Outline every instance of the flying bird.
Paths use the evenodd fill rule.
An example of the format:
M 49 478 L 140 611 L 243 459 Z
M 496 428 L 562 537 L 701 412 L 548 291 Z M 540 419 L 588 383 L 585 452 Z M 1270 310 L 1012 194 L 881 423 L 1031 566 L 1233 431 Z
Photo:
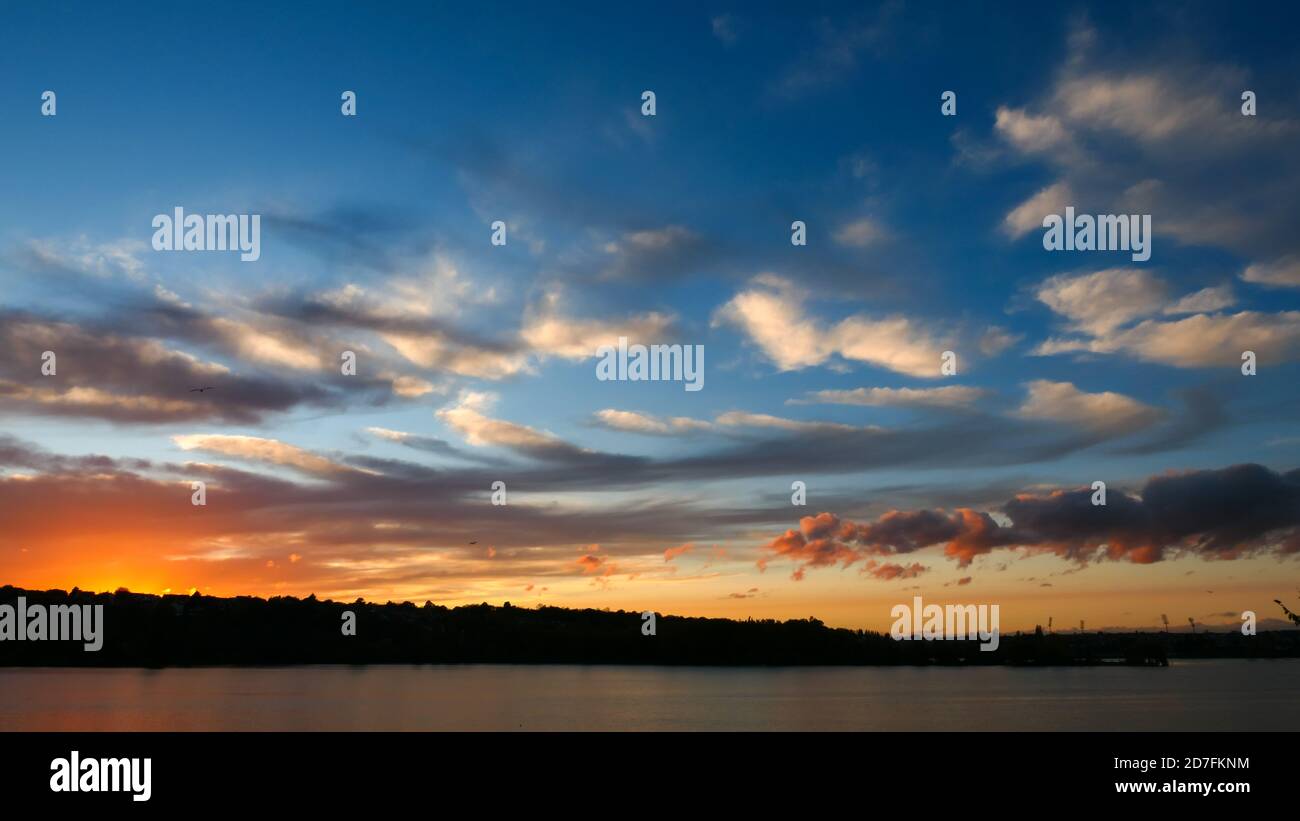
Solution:
M 211 386 L 204 386 L 206 387 L 191 388 L 189 392 L 203 392 L 214 388 Z
M 473 545 L 475 545 L 479 542 L 475 541 L 472 541 L 468 544 Z

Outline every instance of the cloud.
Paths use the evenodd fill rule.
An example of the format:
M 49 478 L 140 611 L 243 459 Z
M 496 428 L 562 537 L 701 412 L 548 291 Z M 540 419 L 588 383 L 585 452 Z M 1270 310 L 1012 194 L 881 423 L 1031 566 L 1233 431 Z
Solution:
M 496 288 L 466 276 L 449 254 L 436 252 L 414 264 L 419 268 L 413 273 L 388 276 L 376 282 L 350 282 L 340 287 L 314 294 L 304 301 L 331 310 L 337 318 L 352 317 L 372 326 L 458 315 L 468 306 L 495 305 L 500 298 Z
M 486 338 L 456 325 L 451 319 L 466 307 L 497 303 L 493 287 L 473 284 L 447 259 L 436 256 L 430 268 L 413 276 L 392 276 L 364 286 L 353 283 L 326 292 L 278 294 L 257 299 L 253 304 L 258 323 L 275 323 L 280 337 L 293 334 L 302 340 L 298 345 L 309 351 L 356 349 L 357 341 L 340 342 L 342 334 L 354 340 L 358 331 L 372 335 L 383 345 L 367 359 L 390 358 L 385 370 L 394 371 L 407 362 L 423 369 L 486 379 L 501 379 L 529 371 L 530 364 L 526 347 L 510 330 L 499 339 Z M 407 374 L 407 385 L 413 387 L 426 380 Z M 293 366 L 293 358 L 284 362 Z
M 507 509 L 485 504 L 484 493 L 499 470 L 474 467 L 445 471 L 398 461 L 355 458 L 342 464 L 273 439 L 195 435 L 181 442 L 216 457 L 291 467 L 292 472 L 251 472 L 208 462 L 169 464 L 95 456 L 62 456 L 0 435 L 0 551 L 18 557 L 17 547 L 31 547 L 31 554 L 7 564 L 10 579 L 20 583 L 101 588 L 112 578 L 174 587 L 191 586 L 194 572 L 202 572 L 205 589 L 232 595 L 278 586 L 295 594 L 380 595 L 413 599 L 459 595 L 480 602 L 486 591 L 482 549 L 465 546 L 489 533 L 496 549 L 491 578 L 528 580 L 574 575 L 573 547 L 588 544 L 588 532 L 608 533 L 611 541 L 598 552 L 604 557 L 598 572 L 630 562 L 642 569 L 664 566 L 650 557 L 665 543 L 685 543 L 702 532 L 721 532 L 738 518 L 735 511 L 680 502 L 633 501 L 607 506 L 575 504 L 573 499 L 534 505 L 516 496 Z M 517 469 L 520 486 L 558 487 L 548 480 L 555 467 Z M 196 509 L 190 504 L 191 480 L 207 481 L 208 506 Z M 292 579 L 271 572 L 267 560 L 282 569 L 295 565 Z M 301 558 L 284 562 L 289 550 Z
M 968 406 L 989 394 L 988 390 L 967 386 L 945 386 L 936 388 L 887 388 L 877 387 L 846 390 L 821 390 L 808 393 L 801 400 L 788 400 L 788 404 L 837 404 L 867 406 L 924 406 L 955 407 Z
M 1266 263 L 1257 263 L 1249 265 L 1242 273 L 1241 277 L 1244 281 L 1267 286 L 1278 287 L 1300 287 L 1300 256 L 1288 256 Z
M 738 411 L 730 411 L 716 416 L 716 423 L 724 426 L 770 428 L 807 433 L 817 433 L 855 430 L 855 426 L 828 422 L 795 420 L 766 414 Z
M 889 581 L 897 579 L 905 580 L 916 578 L 929 570 L 929 568 L 919 563 L 913 563 L 909 565 L 894 563 L 880 563 L 874 560 L 867 560 L 864 564 L 861 572 L 880 580 Z
M 369 427 L 365 430 L 374 436 L 415 450 L 433 454 L 482 464 L 495 465 L 503 464 L 502 460 L 476 453 L 466 452 L 441 439 L 434 437 L 421 435 L 378 427 Z
M 530 367 L 526 354 L 509 348 L 497 349 L 464 344 L 436 331 L 418 334 L 393 331 L 384 334 L 380 337 L 406 360 L 423 368 L 447 371 L 458 375 L 495 380 L 527 372 Z
M 384 374 L 385 378 L 391 379 L 394 394 L 404 398 L 414 398 L 437 392 L 443 392 L 445 387 L 437 386 L 421 378 L 411 376 Z
M 156 421 L 192 418 L 206 415 L 198 403 L 179 399 L 143 396 L 122 396 L 92 387 L 77 387 L 65 388 L 57 385 L 30 387 L 0 380 L 0 400 L 22 407 L 29 412 L 105 418 L 123 421 Z
M 978 343 L 979 350 L 986 357 L 994 357 L 1018 343 L 1024 335 L 1014 333 L 997 326 L 989 326 L 981 336 Z
M 900 555 L 943 544 L 945 555 L 965 568 L 977 557 L 999 548 L 1024 548 L 1081 563 L 1099 559 L 1124 560 L 1140 564 L 1154 563 L 1178 552 L 1223 560 L 1265 553 L 1292 555 L 1300 552 L 1300 469 L 1280 474 L 1259 465 L 1245 464 L 1222 469 L 1170 473 L 1150 478 L 1137 496 L 1111 489 L 1105 506 L 1093 505 L 1091 488 L 1020 494 L 1004 504 L 999 512 L 1011 524 L 1002 527 L 989 513 L 963 507 L 951 512 L 939 510 L 889 511 L 873 522 L 855 523 L 827 512 L 801 518 L 799 529 L 788 530 L 765 545 L 761 567 L 776 559 L 792 560 L 802 568 L 839 564 L 844 567 L 873 556 Z
M 54 270 L 102 279 L 118 278 L 138 282 L 144 281 L 147 276 L 141 256 L 149 250 L 149 246 L 141 240 L 122 239 L 106 242 L 95 243 L 83 236 L 70 241 L 62 241 L 50 239 L 33 239 L 26 244 L 27 264 L 45 270 Z
M 1231 301 L 1231 292 L 1223 288 L 1207 288 L 1169 303 L 1165 283 L 1143 269 L 1115 268 L 1084 275 L 1061 275 L 1050 278 L 1035 291 L 1038 299 L 1069 321 L 1067 327 L 1083 337 L 1048 338 L 1034 349 L 1036 356 L 1069 353 L 1123 353 L 1141 360 L 1181 367 L 1206 367 L 1239 364 L 1242 351 L 1252 350 L 1264 361 L 1288 362 L 1300 356 L 1300 312 L 1208 312 L 1216 306 L 1226 307 Z M 1204 311 L 1174 320 L 1140 318 L 1155 314 L 1178 314 L 1199 309 Z
M 712 255 L 712 249 L 702 236 L 683 226 L 671 225 L 658 228 L 624 232 L 619 239 L 606 243 L 602 249 L 608 258 L 600 273 L 603 279 L 630 281 L 661 281 L 667 278 L 684 277 L 696 272 Z
M 833 234 L 833 239 L 841 245 L 857 248 L 863 248 L 873 244 L 887 237 L 887 233 L 875 219 L 868 217 L 864 217 L 840 226 Z
M 595 414 L 595 419 L 601 426 L 614 430 L 653 435 L 669 435 L 693 433 L 712 429 L 712 423 L 687 417 L 677 417 L 659 418 L 643 413 L 613 409 L 602 409 Z
M 1055 312 L 1070 319 L 1070 329 L 1098 336 L 1106 333 L 1137 318 L 1159 312 L 1167 300 L 1167 287 L 1145 268 L 1111 268 L 1084 275 L 1056 275 L 1037 287 L 1036 297 Z
M 1211 432 L 1223 428 L 1230 420 L 1226 412 L 1223 398 L 1214 390 L 1206 386 L 1181 390 L 1177 394 L 1183 406 L 1183 411 L 1152 432 L 1149 438 L 1117 449 L 1119 453 L 1147 454 L 1179 448 L 1199 439 Z
M 1073 352 L 1109 353 L 1122 352 L 1141 360 L 1181 367 L 1214 367 L 1240 364 L 1242 351 L 1253 350 L 1262 362 L 1290 362 L 1300 357 L 1300 310 L 1270 314 L 1244 310 L 1233 314 L 1199 314 L 1175 321 L 1146 320 L 1129 329 L 1118 330 L 1104 336 L 1090 339 L 1048 339 L 1035 350 L 1040 355 Z
M 1169 315 L 1208 313 L 1220 311 L 1235 304 L 1236 299 L 1231 286 L 1226 284 L 1220 286 L 1208 287 L 1182 297 L 1172 304 L 1163 307 L 1163 313 Z
M 1164 412 L 1126 396 L 1114 392 L 1084 393 L 1071 383 L 1036 380 L 1028 383 L 1028 395 L 1018 412 L 1021 417 L 1059 422 L 1109 434 L 1125 434 L 1151 426 L 1163 418 Z
M 67 319 L 20 312 L 0 312 L 0 338 L 12 338 L 13 350 L 53 350 L 60 359 L 57 379 L 33 378 L 31 369 L 16 369 L 8 380 L 9 406 L 40 404 L 46 413 L 102 418 L 129 423 L 210 419 L 248 424 L 259 422 L 271 414 L 304 405 L 325 408 L 384 404 L 447 389 L 411 372 L 383 350 L 372 348 L 352 330 L 364 327 L 367 319 L 297 294 L 274 294 L 246 299 L 236 293 L 205 294 L 202 309 L 157 283 L 124 283 L 112 291 L 76 290 L 87 304 Z M 347 349 L 359 355 L 359 372 L 343 381 L 321 377 L 337 373 L 340 354 Z M 216 387 L 214 393 L 190 394 L 189 387 Z M 9 376 L 0 362 L 0 384 Z
M 560 310 L 562 298 L 560 291 L 551 291 L 544 295 L 540 305 L 527 316 L 520 336 L 534 353 L 577 360 L 595 357 L 600 346 L 617 346 L 619 337 L 627 337 L 631 344 L 648 344 L 665 339 L 672 325 L 672 317 L 656 312 L 650 312 L 618 322 L 590 319 L 575 319 L 564 316 Z
M 321 370 L 324 361 L 320 350 L 302 343 L 299 339 L 261 329 L 249 323 L 222 317 L 215 317 L 210 320 L 210 326 L 231 350 L 247 361 L 304 370 Z
M 670 562 L 680 556 L 692 551 L 695 545 L 691 543 L 685 543 L 675 547 L 668 547 L 664 552 L 664 562 Z
M 1251 126 L 1243 121 L 1239 112 L 1228 107 L 1224 101 L 1237 99 L 1237 94 L 1222 94 L 1227 83 L 1236 78 L 1208 75 L 1198 79 L 1190 75 L 1179 76 L 1176 71 L 1130 70 L 1121 72 L 1089 71 L 1066 76 L 1054 89 L 1052 106 L 1072 123 L 1084 125 L 1098 131 L 1111 131 L 1152 144 L 1166 143 L 1173 139 L 1194 136 L 1214 140 L 1251 136 Z M 1279 122 L 1268 129 L 1285 134 L 1292 127 Z
M 1055 182 L 1007 216 L 1002 230 L 1016 238 L 1039 226 L 1042 215 L 1071 203 L 1095 213 L 1151 213 L 1153 230 L 1186 245 L 1223 247 L 1243 255 L 1268 259 L 1300 253 L 1300 244 L 1288 218 L 1300 205 L 1300 162 L 1292 148 L 1300 127 L 1293 100 L 1277 99 L 1266 116 L 1243 117 L 1238 108 L 1242 90 L 1257 85 L 1244 68 L 1199 60 L 1192 49 L 1182 49 L 1178 56 L 1104 52 L 1097 45 L 1107 41 L 1090 28 L 1076 24 L 1070 35 L 1068 52 L 1045 91 L 1026 104 L 1002 104 L 997 109 L 994 131 L 1019 160 L 1039 164 L 1055 176 Z
M 301 405 L 336 407 L 353 400 L 383 401 L 379 392 L 388 387 L 373 380 L 358 380 L 353 394 L 336 387 L 234 372 L 226 366 L 171 347 L 157 340 L 119 333 L 111 327 L 58 321 L 21 313 L 0 313 L 0 347 L 7 352 L 0 364 L 0 411 L 70 417 L 97 418 L 125 424 L 143 424 L 213 420 L 242 424 L 256 423 L 271 413 L 287 411 Z M 56 374 L 45 376 L 40 370 L 44 351 L 55 353 Z M 193 393 L 189 388 L 215 386 L 213 392 Z
M 739 292 L 715 313 L 714 324 L 738 327 L 781 371 L 795 370 L 827 363 L 833 357 L 864 363 L 912 376 L 939 378 L 941 353 L 955 345 L 953 341 L 907 317 L 895 316 L 879 319 L 856 315 L 832 323 L 809 318 L 804 311 L 802 294 L 788 281 L 771 275 L 764 275 L 754 279 L 749 289 Z
M 1041 153 L 1054 150 L 1068 143 L 1068 135 L 1060 119 L 1051 115 L 1034 116 L 1027 113 L 1022 109 L 1013 109 L 1000 105 L 996 111 L 995 128 L 1001 136 L 1017 148 L 1027 153 Z
M 197 450 L 251 461 L 291 467 L 311 475 L 329 475 L 353 469 L 298 447 L 272 439 L 241 435 L 210 434 L 173 435 L 172 441 L 183 450 Z
M 612 564 L 608 563 L 605 557 L 594 555 L 596 554 L 588 554 L 578 558 L 577 563 L 580 567 L 583 574 L 600 574 L 604 576 L 608 576 L 615 572 L 616 568 Z
M 437 411 L 438 418 L 463 436 L 467 443 L 478 447 L 499 446 L 536 458 L 570 458 L 587 452 L 568 443 L 553 434 L 524 425 L 488 417 L 482 411 L 490 409 L 497 399 L 495 394 L 467 390 L 462 392 L 456 402 Z
M 1063 213 L 1065 207 L 1073 202 L 1074 196 L 1068 184 L 1061 181 L 1040 190 L 1006 215 L 1002 224 L 1002 230 L 1013 239 L 1017 239 L 1034 230 L 1041 228 L 1043 220 L 1048 214 Z

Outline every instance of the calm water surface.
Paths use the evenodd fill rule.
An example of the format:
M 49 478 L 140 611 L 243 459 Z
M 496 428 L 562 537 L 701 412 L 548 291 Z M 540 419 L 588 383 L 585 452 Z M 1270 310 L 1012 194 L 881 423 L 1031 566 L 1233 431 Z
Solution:
M 0 730 L 1296 730 L 1300 730 L 1300 660 L 1255 661 L 1213 660 L 1174 662 L 1167 668 L 817 668 L 767 669 L 495 665 L 165 669 L 0 669 Z

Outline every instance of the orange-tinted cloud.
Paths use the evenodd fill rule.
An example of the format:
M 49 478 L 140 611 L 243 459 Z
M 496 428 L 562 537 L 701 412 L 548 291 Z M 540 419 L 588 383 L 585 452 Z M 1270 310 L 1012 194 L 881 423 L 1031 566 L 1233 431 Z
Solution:
M 685 543 L 675 547 L 667 548 L 664 552 L 664 562 L 670 562 L 678 557 L 695 549 L 693 543 Z
M 1094 490 L 1088 488 L 1019 495 L 1003 505 L 1000 514 L 1011 522 L 1004 527 L 988 513 L 961 507 L 950 513 L 940 510 L 890 511 L 869 523 L 853 523 L 828 512 L 801 518 L 799 530 L 788 530 L 767 544 L 760 568 L 773 558 L 787 558 L 804 568 L 840 564 L 845 568 L 870 556 L 906 554 L 931 545 L 944 545 L 944 554 L 965 568 L 978 556 L 1003 547 L 1022 547 L 1082 562 L 1098 557 L 1144 564 L 1160 561 L 1170 551 L 1195 553 L 1207 558 L 1232 559 L 1252 553 L 1272 551 L 1284 554 L 1300 553 L 1300 470 L 1279 474 L 1261 466 L 1248 464 L 1223 469 L 1160 475 L 1149 479 L 1139 496 L 1111 490 L 1105 505 L 1093 504 Z

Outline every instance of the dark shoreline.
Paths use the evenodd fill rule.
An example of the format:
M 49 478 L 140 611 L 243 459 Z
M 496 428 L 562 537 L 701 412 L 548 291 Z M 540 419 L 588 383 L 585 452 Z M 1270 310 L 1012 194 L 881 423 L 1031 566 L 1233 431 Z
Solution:
M 397 664 L 639 665 L 721 667 L 886 666 L 1164 666 L 1169 659 L 1300 658 L 1300 629 L 1265 631 L 1250 637 L 1236 633 L 1002 633 L 997 650 L 981 652 L 978 641 L 898 641 L 876 632 L 826 627 L 820 620 L 736 620 L 655 615 L 655 635 L 643 635 L 641 613 L 552 607 L 523 608 L 482 604 L 449 608 L 433 604 L 340 602 L 284 597 L 219 597 L 24 589 L 0 586 L 0 605 L 14 605 L 20 596 L 33 605 L 103 605 L 102 649 L 90 653 L 77 641 L 0 641 L 0 667 L 276 667 L 321 664 L 354 665 Z M 344 636 L 341 627 L 347 612 L 355 614 L 356 635 Z

